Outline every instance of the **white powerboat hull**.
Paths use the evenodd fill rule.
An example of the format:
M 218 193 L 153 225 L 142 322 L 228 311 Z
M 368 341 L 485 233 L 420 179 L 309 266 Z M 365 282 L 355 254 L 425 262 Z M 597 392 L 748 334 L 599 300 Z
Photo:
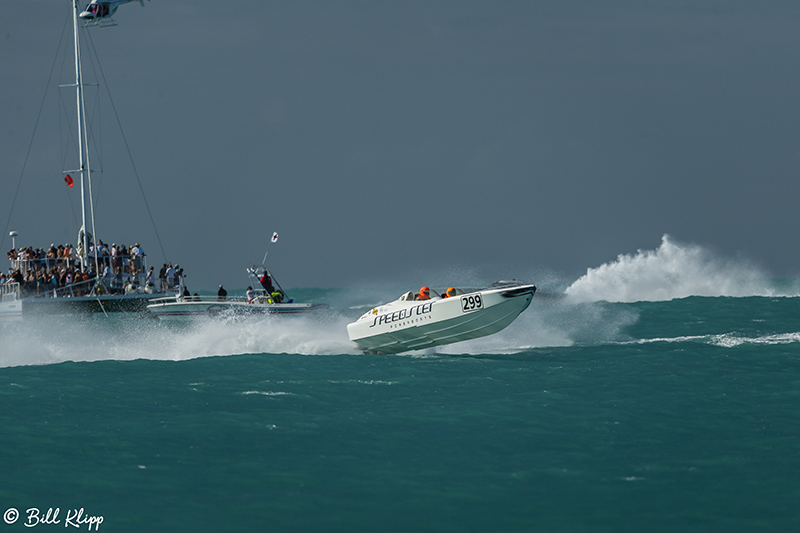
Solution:
M 148 311 L 160 319 L 165 320 L 178 320 L 207 317 L 218 318 L 264 314 L 276 314 L 283 315 L 315 312 L 329 308 L 324 304 L 298 303 L 260 303 L 256 301 L 249 304 L 247 300 L 239 299 L 217 300 L 194 300 L 190 297 L 166 298 L 153 300 L 147 307 Z
M 349 338 L 367 353 L 390 354 L 448 344 L 481 337 L 501 331 L 517 318 L 530 304 L 536 289 L 534 285 L 525 285 L 514 282 L 498 282 L 487 288 L 447 298 L 435 298 L 423 301 L 409 299 L 405 297 L 385 305 L 373 309 L 347 326 Z

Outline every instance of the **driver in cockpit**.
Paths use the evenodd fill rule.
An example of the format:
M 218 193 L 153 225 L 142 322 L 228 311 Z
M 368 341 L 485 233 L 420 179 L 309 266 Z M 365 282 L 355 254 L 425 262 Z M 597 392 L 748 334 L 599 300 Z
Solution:
M 415 300 L 429 300 L 430 298 L 430 288 L 426 286 L 423 286 L 415 297 Z

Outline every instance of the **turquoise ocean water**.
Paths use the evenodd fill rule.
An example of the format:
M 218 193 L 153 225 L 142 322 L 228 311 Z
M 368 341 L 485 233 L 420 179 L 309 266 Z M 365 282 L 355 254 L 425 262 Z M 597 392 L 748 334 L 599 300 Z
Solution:
M 63 529 L 69 512 L 102 518 L 103 531 L 798 531 L 800 516 L 800 299 L 764 280 L 759 296 L 677 296 L 655 301 L 609 301 L 592 298 L 590 289 L 576 282 L 566 290 L 543 290 L 513 325 L 497 335 L 432 351 L 392 356 L 363 356 L 347 341 L 344 325 L 385 295 L 353 295 L 349 291 L 295 290 L 295 298 L 335 303 L 333 313 L 320 318 L 284 317 L 171 326 L 147 320 L 29 321 L 0 329 L 0 450 L 0 531 L 24 531 L 29 509 L 60 511 L 53 523 L 38 523 L 35 530 Z

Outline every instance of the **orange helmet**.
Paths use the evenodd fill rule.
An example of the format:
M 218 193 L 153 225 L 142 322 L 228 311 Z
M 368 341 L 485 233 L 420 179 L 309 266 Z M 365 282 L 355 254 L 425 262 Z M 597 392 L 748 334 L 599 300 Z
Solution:
M 447 289 L 446 293 L 448 297 L 451 297 L 456 295 L 456 289 L 452 287 L 451 287 Z
M 430 297 L 430 291 L 429 287 L 426 286 L 422 286 L 419 292 L 420 298 L 421 299 L 429 299 Z

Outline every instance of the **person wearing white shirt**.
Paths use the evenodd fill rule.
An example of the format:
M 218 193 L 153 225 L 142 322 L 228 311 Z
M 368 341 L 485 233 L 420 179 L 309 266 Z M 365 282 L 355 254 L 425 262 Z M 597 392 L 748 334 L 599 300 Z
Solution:
M 167 287 L 168 289 L 173 288 L 173 284 L 175 273 L 175 271 L 171 263 L 168 266 L 166 273 L 166 279 Z

